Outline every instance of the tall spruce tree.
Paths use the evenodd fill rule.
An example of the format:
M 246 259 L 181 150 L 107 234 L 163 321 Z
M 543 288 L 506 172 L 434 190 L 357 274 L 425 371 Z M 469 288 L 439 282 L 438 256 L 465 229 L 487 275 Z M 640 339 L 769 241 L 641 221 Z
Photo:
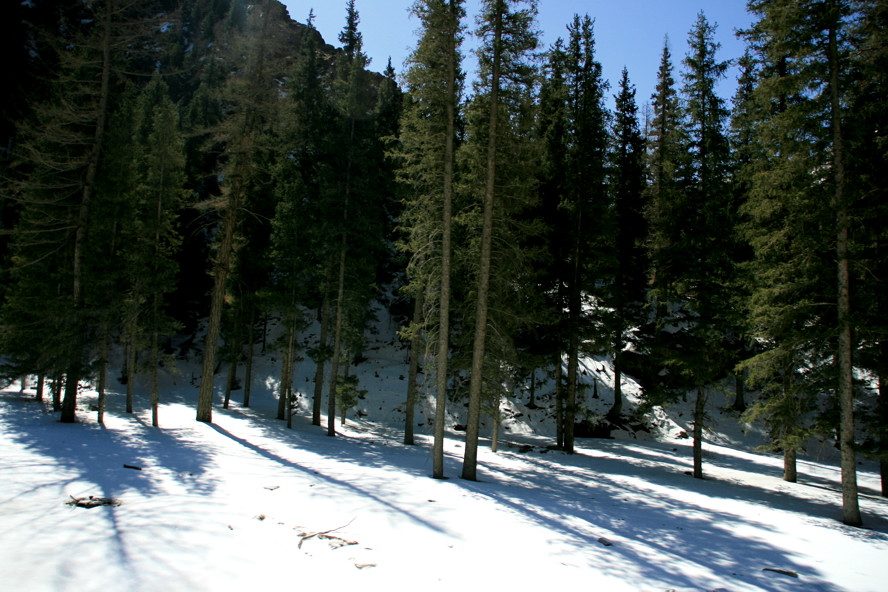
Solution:
M 517 301 L 514 294 L 507 294 L 519 275 L 507 272 L 510 268 L 507 262 L 520 263 L 519 253 L 501 251 L 500 265 L 496 266 L 498 281 L 493 282 L 494 235 L 508 231 L 509 212 L 521 207 L 521 202 L 528 199 L 533 189 L 525 148 L 530 138 L 530 92 L 537 72 L 531 54 L 537 47 L 538 35 L 533 26 L 538 7 L 534 0 L 488 0 L 483 3 L 478 33 L 483 42 L 479 52 L 479 78 L 468 118 L 470 142 L 465 147 L 469 179 L 466 184 L 483 197 L 467 220 L 474 226 L 468 230 L 478 249 L 472 251 L 476 256 L 473 328 L 469 372 L 468 411 L 462 477 L 468 480 L 477 479 L 477 452 L 483 391 L 487 390 L 494 399 L 497 409 L 502 384 L 496 384 L 498 376 L 485 376 L 486 371 L 503 369 L 502 357 L 493 355 L 488 338 L 492 303 L 505 304 Z M 504 327 L 492 334 L 500 348 L 508 346 L 509 331 Z M 497 240 L 497 245 L 518 246 L 508 240 Z
M 283 6 L 271 0 L 265 0 L 253 10 L 246 11 L 234 6 L 230 14 L 225 45 L 218 50 L 233 56 L 238 68 L 229 78 L 221 100 L 229 114 L 221 123 L 215 135 L 225 148 L 220 163 L 224 180 L 219 198 L 204 204 L 218 219 L 218 231 L 214 242 L 213 283 L 203 357 L 196 417 L 198 421 L 212 422 L 214 379 L 223 312 L 231 274 L 235 266 L 243 209 L 255 187 L 268 177 L 271 160 L 267 156 L 273 124 L 277 121 L 278 94 L 268 56 L 277 38 L 269 24 L 275 16 L 271 13 L 283 10 Z
M 343 50 L 338 57 L 332 86 L 333 102 L 337 111 L 339 124 L 335 130 L 340 147 L 338 167 L 339 175 L 333 209 L 328 213 L 336 223 L 330 237 L 336 241 L 330 268 L 334 289 L 331 293 L 332 351 L 330 381 L 328 387 L 327 434 L 335 437 L 336 401 L 337 386 L 341 370 L 348 372 L 347 357 L 360 354 L 363 343 L 363 334 L 370 319 L 369 302 L 374 295 L 377 265 L 386 257 L 384 245 L 386 200 L 394 197 L 388 194 L 392 183 L 384 177 L 389 173 L 383 157 L 384 147 L 379 135 L 391 135 L 391 129 L 381 134 L 376 107 L 379 94 L 369 92 L 367 66 L 370 62 L 363 50 L 362 35 L 358 28 L 360 19 L 353 0 L 347 2 L 346 23 L 339 37 Z
M 607 323 L 612 336 L 614 375 L 614 402 L 607 415 L 611 421 L 619 420 L 623 408 L 622 379 L 624 368 L 624 352 L 634 338 L 629 334 L 644 323 L 646 310 L 647 266 L 644 247 L 647 231 L 644 215 L 644 139 L 639 128 L 635 89 L 630 82 L 628 72 L 624 67 L 615 101 L 615 111 L 612 135 L 614 144 L 611 152 L 610 188 L 612 195 L 614 228 L 610 280 L 604 296 L 604 308 L 612 310 Z
M 417 303 L 417 313 L 410 331 L 411 339 L 418 344 L 422 334 L 429 345 L 429 359 L 425 367 L 434 369 L 435 414 L 433 456 L 433 478 L 444 478 L 443 457 L 450 347 L 450 315 L 452 260 L 453 212 L 458 118 L 463 82 L 461 47 L 465 14 L 462 0 L 429 0 L 413 4 L 412 11 L 421 21 L 422 31 L 418 45 L 410 57 L 405 77 L 408 95 L 401 124 L 400 177 L 406 192 L 402 224 L 405 235 L 405 247 L 412 256 L 408 265 L 409 289 Z M 408 401 L 405 441 L 412 440 L 412 402 Z M 418 349 L 411 354 L 411 364 L 416 361 Z
M 335 136 L 330 134 L 337 124 L 338 120 L 327 89 L 327 74 L 325 64 L 319 53 L 319 35 L 314 27 L 312 14 L 310 14 L 297 59 L 287 81 L 287 98 L 283 111 L 285 123 L 282 139 L 285 149 L 279 155 L 275 171 L 275 191 L 278 201 L 274 217 L 271 249 L 273 268 L 269 305 L 275 310 L 285 312 L 287 337 L 283 340 L 289 351 L 294 333 L 302 323 L 300 307 L 316 308 L 325 316 L 318 345 L 309 349 L 308 353 L 316 364 L 315 388 L 313 397 L 312 420 L 314 425 L 321 425 L 324 368 L 329 358 L 327 347 L 327 322 L 329 303 L 326 299 L 329 272 L 321 263 L 330 259 L 329 233 L 333 223 L 325 213 L 332 199 L 337 175 Z M 287 397 L 281 394 L 278 418 L 285 419 Z M 292 359 L 292 352 L 285 357 Z
M 578 372 L 581 350 L 591 341 L 595 340 L 593 320 L 589 317 L 591 299 L 598 297 L 596 288 L 606 273 L 605 257 L 598 257 L 606 250 L 607 221 L 611 212 L 607 191 L 608 115 L 604 102 L 607 85 L 601 75 L 601 64 L 596 60 L 593 21 L 588 15 L 582 18 L 576 15 L 568 27 L 569 38 L 565 53 L 565 66 L 567 137 L 565 190 L 561 202 L 568 224 L 562 231 L 567 236 L 565 285 L 567 310 L 567 363 L 564 432 L 564 450 L 571 454 L 574 450 L 574 430 L 578 408 Z
M 563 39 L 559 38 L 547 54 L 540 91 L 538 132 L 541 155 L 541 164 L 539 170 L 539 217 L 544 223 L 543 241 L 545 246 L 538 267 L 542 272 L 539 279 L 540 293 L 548 296 L 544 305 L 551 321 L 540 337 L 545 343 L 542 348 L 548 352 L 549 363 L 555 367 L 556 446 L 561 449 L 564 444 L 564 424 L 562 376 L 562 354 L 567 350 L 565 325 L 563 311 L 567 309 L 563 278 L 566 274 L 568 242 L 562 229 L 570 223 L 561 204 L 567 183 L 565 166 L 568 142 L 567 87 L 565 80 L 566 58 Z
M 848 101 L 847 64 L 849 50 L 850 4 L 841 0 L 817 2 L 790 2 L 786 0 L 761 0 L 748 3 L 757 20 L 747 36 L 763 66 L 755 95 L 759 105 L 778 104 L 778 109 L 768 109 L 754 127 L 764 154 L 752 180 L 750 213 L 772 221 L 771 232 L 758 232 L 755 258 L 766 265 L 762 283 L 754 293 L 760 316 L 790 316 L 796 328 L 784 333 L 783 342 L 803 344 L 795 348 L 802 367 L 815 367 L 833 376 L 833 390 L 840 417 L 838 429 L 842 460 L 843 521 L 849 525 L 860 525 L 862 521 L 858 502 L 854 421 L 853 353 L 856 348 L 851 319 L 851 213 L 857 199 L 847 178 L 845 121 Z M 773 251 L 774 241 L 783 241 L 789 254 L 801 254 L 794 261 Z M 786 327 L 771 320 L 766 328 Z M 832 307 L 823 307 L 822 302 L 833 302 Z
M 688 52 L 684 62 L 682 96 L 684 105 L 680 136 L 686 157 L 676 157 L 670 165 L 678 164 L 680 184 L 672 184 L 671 190 L 655 197 L 653 228 L 654 295 L 657 299 L 659 331 L 656 354 L 667 375 L 657 390 L 667 401 L 692 390 L 696 392 L 693 420 L 694 477 L 702 479 L 702 443 L 708 387 L 729 373 L 731 365 L 726 320 L 730 313 L 730 283 L 733 273 L 733 216 L 729 177 L 729 147 L 726 133 L 727 111 L 723 101 L 715 92 L 715 84 L 724 75 L 728 64 L 715 58 L 720 45 L 714 41 L 714 29 L 701 12 L 688 37 Z M 668 170 L 655 168 L 655 176 L 665 175 Z
M 173 290 L 177 268 L 174 256 L 180 240 L 175 221 L 184 198 L 185 170 L 184 141 L 180 132 L 178 115 L 168 93 L 168 87 L 156 73 L 137 101 L 131 151 L 126 154 L 133 162 L 129 169 L 133 174 L 134 181 L 127 200 L 126 222 L 122 225 L 119 248 L 128 287 L 127 294 L 128 311 L 125 325 L 130 336 L 128 340 L 130 352 L 134 354 L 137 347 L 146 352 L 153 426 L 158 426 L 158 370 L 161 363 L 160 338 L 175 333 L 176 324 L 166 311 L 167 297 Z M 130 383 L 136 379 L 136 368 L 128 367 Z
M 874 0 L 865 0 L 857 3 L 858 15 L 854 32 L 858 49 L 854 66 L 856 73 L 854 84 L 850 87 L 851 100 L 847 127 L 850 138 L 849 152 L 855 156 L 849 160 L 848 178 L 860 200 L 854 218 L 861 221 L 856 230 L 859 244 L 855 280 L 861 292 L 853 308 L 859 312 L 854 327 L 861 340 L 859 363 L 874 373 L 878 397 L 876 407 L 867 424 L 869 436 L 866 450 L 879 458 L 882 496 L 888 496 L 888 285 L 888 230 L 882 222 L 888 216 L 888 170 L 883 164 L 888 153 L 886 97 L 888 70 L 888 4 Z

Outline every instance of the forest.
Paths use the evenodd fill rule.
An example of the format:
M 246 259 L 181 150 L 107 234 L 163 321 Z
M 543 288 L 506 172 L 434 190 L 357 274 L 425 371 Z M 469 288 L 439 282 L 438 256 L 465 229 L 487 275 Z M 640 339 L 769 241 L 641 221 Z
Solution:
M 467 403 L 462 479 L 477 480 L 479 425 L 523 384 L 533 392 L 539 374 L 552 376 L 558 449 L 572 454 L 584 419 L 578 375 L 581 355 L 606 355 L 613 360 L 617 388 L 610 411 L 597 421 L 616 424 L 624 414 L 620 375 L 634 376 L 651 406 L 693 400 L 694 477 L 703 478 L 702 444 L 710 389 L 729 388 L 740 416 L 766 426 L 772 449 L 784 455 L 784 479 L 796 480 L 796 454 L 811 436 L 833 438 L 841 452 L 842 517 L 846 525 L 861 526 L 856 470 L 859 455 L 880 459 L 883 496 L 888 495 L 888 396 L 882 385 L 888 366 L 888 139 L 888 4 L 879 0 L 748 0 L 754 24 L 740 34 L 747 43 L 735 97 L 719 97 L 715 87 L 728 68 L 704 11 L 690 27 L 686 43 L 663 44 L 654 96 L 638 98 L 628 73 L 606 82 L 596 55 L 594 15 L 577 15 L 555 45 L 542 48 L 535 22 L 537 0 L 485 0 L 476 22 L 468 18 L 463 0 L 416 0 L 411 8 L 420 27 L 404 72 L 369 73 L 355 0 L 344 2 L 345 21 L 335 47 L 323 40 L 311 21 L 295 22 L 277 0 L 32 0 L 3 4 L 4 87 L 0 103 L 0 348 L 4 377 L 34 376 L 64 423 L 77 421 L 78 385 L 92 383 L 99 392 L 98 421 L 103 422 L 105 388 L 112 379 L 126 384 L 126 411 L 138 404 L 134 376 L 151 386 L 144 395 L 158 426 L 158 373 L 181 357 L 201 356 L 195 420 L 212 423 L 214 407 L 242 384 L 243 406 L 250 407 L 251 363 L 272 317 L 284 327 L 271 345 L 281 359 L 277 419 L 293 421 L 293 365 L 302 356 L 315 362 L 311 421 L 335 437 L 338 413 L 362 391 L 353 369 L 362 359 L 376 301 L 398 320 L 410 367 L 406 369 L 404 444 L 414 443 L 414 408 L 426 394 L 436 402 L 432 476 L 443 479 L 447 405 Z M 465 71 L 468 36 L 477 38 L 477 71 Z M 320 326 L 319 337 L 306 347 L 302 334 L 311 323 Z M 123 367 L 110 367 L 111 351 L 121 352 Z

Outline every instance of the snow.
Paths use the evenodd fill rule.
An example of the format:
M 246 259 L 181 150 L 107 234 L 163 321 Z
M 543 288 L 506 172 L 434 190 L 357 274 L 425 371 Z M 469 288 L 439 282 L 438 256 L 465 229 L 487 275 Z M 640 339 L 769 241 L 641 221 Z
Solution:
M 745 434 L 724 414 L 704 448 L 706 480 L 691 479 L 690 440 L 672 437 L 684 427 L 681 408 L 657 411 L 660 431 L 645 439 L 581 440 L 574 456 L 553 450 L 542 412 L 512 405 L 498 453 L 481 448 L 478 483 L 459 480 L 463 435 L 451 431 L 445 445 L 447 480 L 431 479 L 430 439 L 424 414 L 418 412 L 418 446 L 401 445 L 404 354 L 384 329 L 368 350 L 360 385 L 370 393 L 334 439 L 300 413 L 292 430 L 273 418 L 276 402 L 265 384 L 274 385 L 275 363 L 273 353 L 260 360 L 253 392 L 254 408 L 215 406 L 212 425 L 194 421 L 197 388 L 186 379 L 197 362 L 183 362 L 183 373 L 166 375 L 159 429 L 150 427 L 150 410 L 124 414 L 123 386 L 111 394 L 104 428 L 95 422 L 94 392 L 86 388 L 79 399 L 78 424 L 63 424 L 17 384 L 10 385 L 0 397 L 0 589 L 35 591 L 209 591 L 322 585 L 331 590 L 397 588 L 397 581 L 418 590 L 469 589 L 537 590 L 551 588 L 616 591 L 766 591 L 882 592 L 888 579 L 888 501 L 878 496 L 879 481 L 870 464 L 860 465 L 861 503 L 866 529 L 842 525 L 838 468 L 824 460 L 800 460 L 798 485 L 781 481 L 782 459 L 752 452 L 759 439 Z M 586 360 L 584 370 L 601 378 L 601 399 L 608 400 L 608 364 Z M 66 502 L 89 496 L 119 499 L 120 505 L 82 509 Z M 296 385 L 310 391 L 311 365 L 302 363 Z

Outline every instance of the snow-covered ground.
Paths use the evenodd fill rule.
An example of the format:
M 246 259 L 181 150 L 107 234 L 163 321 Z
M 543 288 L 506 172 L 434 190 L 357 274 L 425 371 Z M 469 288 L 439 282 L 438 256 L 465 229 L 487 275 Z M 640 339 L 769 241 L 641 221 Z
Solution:
M 659 416 L 660 438 L 603 440 L 581 439 L 575 456 L 550 450 L 543 411 L 511 408 L 498 453 L 480 450 L 480 482 L 460 481 L 461 433 L 452 432 L 446 446 L 446 480 L 431 479 L 430 439 L 423 414 L 418 414 L 418 446 L 401 445 L 404 353 L 381 336 L 360 366 L 367 397 L 335 439 L 300 415 L 291 431 L 275 419 L 271 353 L 259 365 L 253 393 L 254 408 L 214 409 L 214 424 L 194 422 L 197 389 L 190 382 L 190 367 L 166 380 L 158 430 L 150 427 L 150 411 L 125 415 L 121 385 L 110 398 L 105 427 L 95 424 L 92 390 L 81 395 L 78 424 L 63 424 L 15 383 L 0 394 L 0 591 L 210 591 L 303 588 L 390 590 L 537 590 L 551 588 L 606 591 L 822 591 L 883 592 L 888 589 L 888 501 L 877 496 L 879 482 L 870 465 L 860 465 L 861 503 L 866 529 L 842 525 L 837 468 L 825 462 L 801 461 L 799 484 L 781 481 L 782 459 L 753 453 L 725 418 L 719 431 L 706 447 L 706 481 L 691 479 L 690 440 L 673 438 L 684 427 L 678 414 Z M 67 502 L 90 496 L 113 499 L 120 504 L 83 509 Z M 602 374 L 602 399 L 607 399 L 606 364 L 588 361 L 587 372 Z M 307 364 L 296 385 L 310 391 Z

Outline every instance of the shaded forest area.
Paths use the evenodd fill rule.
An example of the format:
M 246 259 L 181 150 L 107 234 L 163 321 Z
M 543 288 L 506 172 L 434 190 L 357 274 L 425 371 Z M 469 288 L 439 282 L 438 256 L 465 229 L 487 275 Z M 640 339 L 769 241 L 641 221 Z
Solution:
M 2 7 L 5 94 L 0 98 L 2 263 L 0 348 L 7 376 L 34 375 L 49 385 L 63 422 L 75 421 L 78 383 L 92 380 L 101 394 L 112 374 L 127 383 L 127 410 L 133 412 L 133 375 L 147 376 L 157 426 L 157 369 L 192 351 L 203 357 L 196 419 L 212 422 L 215 374 L 227 367 L 226 406 L 240 360 L 248 372 L 269 315 L 282 319 L 280 419 L 293 418 L 291 366 L 303 354 L 317 363 L 312 421 L 335 435 L 336 409 L 361 391 L 349 368 L 360 359 L 373 300 L 384 298 L 411 347 L 404 442 L 413 443 L 412 411 L 420 390 L 436 398 L 434 477 L 442 477 L 445 406 L 468 401 L 463 479 L 476 479 L 479 417 L 499 414 L 500 402 L 543 370 L 555 378 L 558 447 L 572 453 L 579 421 L 577 360 L 590 354 L 612 356 L 618 386 L 607 422 L 622 415 L 621 373 L 637 376 L 651 405 L 694 396 L 694 475 L 701 478 L 707 392 L 731 379 L 736 411 L 767 426 L 775 449 L 784 452 L 787 479 L 795 480 L 795 454 L 812 434 L 833 436 L 841 449 L 845 523 L 858 525 L 855 455 L 864 452 L 882 459 L 883 493 L 888 489 L 888 396 L 881 390 L 888 359 L 886 229 L 886 5 L 878 0 L 749 0 L 755 23 L 741 34 L 748 44 L 736 95 L 729 101 L 714 91 L 727 69 L 710 23 L 700 12 L 679 58 L 664 44 L 655 93 L 643 117 L 628 71 L 611 89 L 596 58 L 593 19 L 577 15 L 554 47 L 540 48 L 534 0 L 486 0 L 473 27 L 461 0 L 420 0 L 412 7 L 422 26 L 405 73 L 370 74 L 353 0 L 336 47 L 326 44 L 311 23 L 294 23 L 277 0 L 31 0 Z M 478 72 L 463 71 L 463 39 L 478 35 Z M 321 327 L 317 345 L 301 352 L 299 335 L 313 321 Z M 125 351 L 124 369 L 107 367 L 111 350 Z M 748 406 L 745 390 L 759 394 Z

